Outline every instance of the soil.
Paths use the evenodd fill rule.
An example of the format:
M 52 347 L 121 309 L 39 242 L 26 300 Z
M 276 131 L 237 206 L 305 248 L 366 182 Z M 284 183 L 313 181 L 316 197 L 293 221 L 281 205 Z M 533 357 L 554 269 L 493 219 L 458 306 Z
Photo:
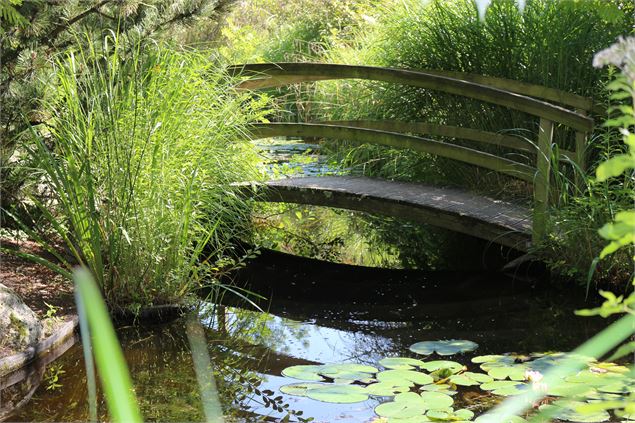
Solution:
M 48 317 L 65 318 L 76 313 L 72 282 L 66 280 L 61 276 L 44 266 L 14 255 L 0 252 L 0 282 L 15 291 L 34 312 L 42 319 Z M 0 244 L 2 248 L 15 250 L 44 257 L 50 259 L 51 255 L 30 241 L 19 241 L 0 239 Z

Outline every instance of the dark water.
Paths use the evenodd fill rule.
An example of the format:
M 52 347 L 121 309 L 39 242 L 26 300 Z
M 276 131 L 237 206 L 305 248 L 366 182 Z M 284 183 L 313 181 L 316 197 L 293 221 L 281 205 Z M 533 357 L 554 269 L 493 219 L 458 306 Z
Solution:
M 548 292 L 532 283 L 516 281 L 497 274 L 465 275 L 388 271 L 327 265 L 319 270 L 310 261 L 296 268 L 296 263 L 255 264 L 240 275 L 241 282 L 274 298 L 260 303 L 269 313 L 259 312 L 245 308 L 204 304 L 198 316 L 205 328 L 208 346 L 216 371 L 215 377 L 227 408 L 238 421 L 258 421 L 267 416 L 275 420 L 285 415 L 263 405 L 263 389 L 273 391 L 269 398 L 277 397 L 279 386 L 299 381 L 279 376 L 284 367 L 299 364 L 350 362 L 374 364 L 383 357 L 395 355 L 415 356 L 407 348 L 416 341 L 457 338 L 475 341 L 480 345 L 473 355 L 510 352 L 524 353 L 572 349 L 606 325 L 605 320 L 575 317 L 572 310 L 580 306 L 561 293 Z M 141 327 L 120 327 L 119 334 L 145 419 L 149 421 L 203 421 L 203 416 L 187 338 L 182 319 L 169 324 Z M 18 401 L 20 393 L 36 390 L 28 403 L 8 417 L 8 421 L 82 421 L 88 418 L 86 381 L 81 347 L 77 344 L 40 372 L 43 376 L 30 381 L 27 389 L 5 388 L 1 398 L 5 407 Z M 373 409 L 382 399 L 373 399 L 357 404 L 325 404 L 306 398 L 282 395 L 281 403 L 321 422 L 347 421 L 364 422 L 374 419 Z M 458 394 L 457 405 L 471 407 L 478 413 L 482 405 L 473 404 L 474 390 L 464 389 Z M 290 280 L 301 287 L 302 296 L 288 289 Z M 449 357 L 468 365 L 471 355 Z M 105 405 L 102 401 L 99 408 L 102 419 L 107 419 Z

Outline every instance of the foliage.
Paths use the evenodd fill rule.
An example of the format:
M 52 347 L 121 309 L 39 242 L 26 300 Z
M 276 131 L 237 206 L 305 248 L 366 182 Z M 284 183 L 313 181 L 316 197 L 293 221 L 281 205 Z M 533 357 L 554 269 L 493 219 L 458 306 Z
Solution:
M 94 348 L 95 359 L 104 391 L 111 418 L 116 422 L 138 422 L 142 421 L 132 386 L 132 382 L 107 309 L 99 290 L 91 274 L 85 269 L 78 269 L 74 273 L 75 290 L 81 324 L 84 332 L 88 333 Z
M 61 262 L 50 266 L 67 275 L 73 261 L 91 269 L 110 306 L 179 302 L 190 288 L 207 278 L 213 278 L 216 260 L 220 258 L 228 240 L 241 230 L 248 207 L 232 192 L 231 182 L 256 178 L 251 147 L 241 136 L 242 126 L 256 117 L 261 105 L 230 89 L 230 82 L 204 54 L 138 43 L 132 48 L 117 38 L 106 37 L 103 42 L 60 58 L 56 66 L 58 82 L 55 100 L 44 105 L 52 119 L 33 133 L 33 147 L 28 151 L 42 173 L 42 181 L 50 188 L 51 202 L 32 198 L 54 233 L 44 233 L 23 222 L 23 228 Z M 60 255 L 53 242 L 62 242 L 67 255 Z
M 49 89 L 55 73 L 53 69 L 59 53 L 80 48 L 86 48 L 92 41 L 103 39 L 107 34 L 116 33 L 122 40 L 161 39 L 183 42 L 192 42 L 192 27 L 201 28 L 203 40 L 214 39 L 217 25 L 233 0 L 193 0 L 189 1 L 171 0 L 90 0 L 86 1 L 2 0 L 0 6 L 0 112 L 0 207 L 8 210 L 14 205 L 27 202 L 25 194 L 39 191 L 29 172 L 24 169 L 32 166 L 20 145 L 24 140 L 20 136 L 27 127 L 48 121 L 51 117 L 41 106 L 43 101 L 51 101 L 55 91 Z M 0 218 L 4 224 L 11 223 L 6 214 L 2 213 Z M 76 33 L 87 34 L 84 38 L 77 37 Z
M 580 391 L 565 389 L 563 395 L 569 400 L 556 407 L 544 407 L 541 414 L 545 417 L 555 417 L 585 421 L 603 421 L 609 418 L 605 410 L 614 409 L 617 415 L 629 419 L 635 412 L 632 389 L 625 387 L 627 383 L 609 380 L 601 381 L 597 379 L 611 371 L 606 368 L 600 372 L 579 373 L 575 376 L 569 376 L 564 382 L 578 381 L 593 387 L 600 386 L 600 390 L 609 394 L 627 394 L 627 396 L 617 397 L 608 395 L 597 397 L 592 405 L 576 402 L 580 395 Z M 594 357 L 599 357 L 618 345 L 634 332 L 635 322 L 634 317 L 635 291 L 626 297 L 618 296 L 611 292 L 599 291 L 606 300 L 600 307 L 578 311 L 578 315 L 589 316 L 599 315 L 603 317 L 626 313 L 626 315 L 578 348 L 576 352 Z M 635 106 L 635 38 L 631 37 L 619 41 L 596 55 L 594 59 L 594 66 L 614 65 L 621 70 L 621 75 L 607 87 L 613 91 L 612 98 L 617 99 L 629 99 Z M 635 113 L 631 104 L 617 107 L 621 116 L 607 121 L 605 125 L 619 127 L 627 148 L 625 153 L 617 155 L 604 161 L 596 170 L 597 180 L 601 182 L 626 174 L 626 179 L 633 177 L 627 173 L 635 169 L 635 136 L 632 131 L 635 121 Z M 611 242 L 600 252 L 600 259 L 626 247 L 632 249 L 635 244 L 635 210 L 618 212 L 614 221 L 606 224 L 599 230 L 600 236 Z M 547 373 L 544 383 L 548 386 L 552 385 L 557 388 L 567 384 L 561 382 L 565 376 L 573 374 L 580 367 L 572 363 L 566 363 L 560 368 Z M 510 401 L 501 407 L 504 416 L 509 416 L 527 408 L 527 404 L 543 396 L 543 394 L 534 393 L 525 395 Z M 621 358 L 635 351 L 635 343 L 629 342 L 622 345 L 612 354 L 611 359 Z M 633 370 L 625 367 L 621 372 L 628 378 L 632 378 Z M 635 260 L 631 252 L 630 257 Z

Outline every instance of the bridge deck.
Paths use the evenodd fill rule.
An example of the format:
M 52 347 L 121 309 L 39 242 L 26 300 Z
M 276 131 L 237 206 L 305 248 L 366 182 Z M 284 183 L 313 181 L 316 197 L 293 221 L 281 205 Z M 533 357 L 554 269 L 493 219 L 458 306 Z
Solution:
M 293 178 L 271 181 L 256 186 L 255 197 L 260 201 L 283 202 L 333 207 L 386 215 L 434 225 L 460 232 L 521 250 L 526 251 L 531 241 L 532 223 L 530 209 L 510 203 L 481 196 L 454 188 L 442 188 L 416 183 L 399 182 L 357 177 L 336 176 L 338 177 L 309 177 Z M 243 191 L 252 193 L 249 183 L 242 183 Z

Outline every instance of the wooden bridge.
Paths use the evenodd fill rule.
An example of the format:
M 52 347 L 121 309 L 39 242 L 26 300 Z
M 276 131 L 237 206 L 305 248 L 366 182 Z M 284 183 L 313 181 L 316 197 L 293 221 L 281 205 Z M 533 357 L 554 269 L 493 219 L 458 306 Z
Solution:
M 533 184 L 533 208 L 526 208 L 503 201 L 480 196 L 458 189 L 440 188 L 427 185 L 366 178 L 343 177 L 293 178 L 266 182 L 251 190 L 252 184 L 243 184 L 244 190 L 262 201 L 285 202 L 326 206 L 383 214 L 447 228 L 521 250 L 526 251 L 532 242 L 540 241 L 546 234 L 546 220 L 549 206 L 551 165 L 554 152 L 554 126 L 561 125 L 575 132 L 575 147 L 571 151 L 558 145 L 558 152 L 580 170 L 585 170 L 585 150 L 588 134 L 593 130 L 593 121 L 586 114 L 594 108 L 590 99 L 553 89 L 504 79 L 455 72 L 410 70 L 361 66 L 308 63 L 267 63 L 230 66 L 230 73 L 247 78 L 238 85 L 242 89 L 258 89 L 276 87 L 303 82 L 339 79 L 362 79 L 400 84 L 462 96 L 526 113 L 539 119 L 538 129 L 533 140 L 468 128 L 417 122 L 356 120 L 303 123 L 273 123 L 252 125 L 250 136 L 254 139 L 280 136 L 324 138 L 382 145 L 413 150 L 455 160 L 495 171 Z M 532 157 L 530 164 L 477 149 L 479 145 L 494 145 Z M 423 136 L 440 136 L 474 143 L 474 148 L 431 139 Z

